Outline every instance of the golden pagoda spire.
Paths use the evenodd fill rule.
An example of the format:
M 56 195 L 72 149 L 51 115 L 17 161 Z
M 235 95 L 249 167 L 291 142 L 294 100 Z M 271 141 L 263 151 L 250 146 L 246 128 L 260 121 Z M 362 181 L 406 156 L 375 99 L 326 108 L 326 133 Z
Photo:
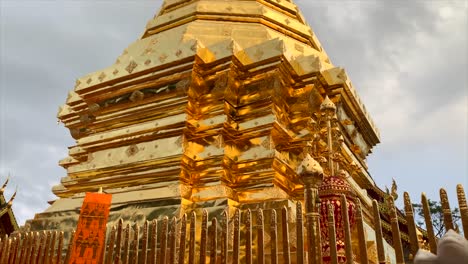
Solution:
M 272 206 L 281 207 L 283 202 L 296 200 L 301 195 L 304 185 L 310 178 L 298 177 L 297 166 L 305 159 L 317 161 L 326 176 L 351 174 L 351 164 L 359 164 L 359 169 L 365 167 L 365 157 L 379 140 L 378 133 L 344 70 L 333 65 L 311 28 L 307 24 L 293 1 L 260 1 L 166 0 L 158 14 L 148 22 L 141 37 L 125 49 L 112 65 L 78 78 L 57 116 L 76 141 L 76 145 L 69 148 L 68 156 L 58 163 L 67 170 L 59 185 L 53 187 L 53 193 L 59 197 L 43 215 L 38 214 L 32 226 L 61 226 L 63 212 L 73 211 L 85 192 L 94 191 L 100 187 L 113 196 L 121 211 L 112 213 L 126 215 L 130 204 L 141 204 L 143 209 L 141 214 L 154 216 L 158 214 L 181 215 L 194 208 L 222 204 L 232 213 L 235 206 L 272 201 Z M 349 131 L 339 131 L 343 118 L 351 120 Z M 349 148 L 342 148 L 345 137 Z M 307 149 L 309 157 L 302 154 L 302 149 Z M 367 172 L 362 169 L 365 181 Z M 318 116 L 310 114 L 319 111 Z

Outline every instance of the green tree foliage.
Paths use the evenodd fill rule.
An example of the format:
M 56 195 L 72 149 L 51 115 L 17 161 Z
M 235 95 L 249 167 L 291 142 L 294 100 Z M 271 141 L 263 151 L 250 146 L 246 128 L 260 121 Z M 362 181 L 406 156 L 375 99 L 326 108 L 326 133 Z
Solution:
M 443 236 L 446 232 L 444 224 L 443 215 L 443 210 L 440 202 L 428 199 L 429 208 L 435 235 L 437 237 Z M 422 204 L 412 204 L 417 216 L 415 220 L 418 225 L 424 229 L 426 229 Z M 459 232 L 460 220 L 461 219 L 459 209 L 455 207 L 452 211 L 452 217 L 455 229 L 455 231 Z

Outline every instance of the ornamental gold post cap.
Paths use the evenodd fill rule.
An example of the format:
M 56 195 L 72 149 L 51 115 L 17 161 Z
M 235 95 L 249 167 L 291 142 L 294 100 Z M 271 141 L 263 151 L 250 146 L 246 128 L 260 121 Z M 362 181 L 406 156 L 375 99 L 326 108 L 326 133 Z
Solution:
M 305 158 L 302 161 L 298 167 L 296 171 L 298 175 L 302 178 L 305 184 L 320 185 L 323 180 L 323 169 L 317 161 L 313 158 L 312 158 L 310 154 L 306 154 Z
M 324 100 L 321 104 L 320 107 L 320 111 L 324 112 L 328 114 L 334 115 L 334 114 L 336 111 L 336 107 L 334 103 L 330 100 L 328 96 L 326 96 Z

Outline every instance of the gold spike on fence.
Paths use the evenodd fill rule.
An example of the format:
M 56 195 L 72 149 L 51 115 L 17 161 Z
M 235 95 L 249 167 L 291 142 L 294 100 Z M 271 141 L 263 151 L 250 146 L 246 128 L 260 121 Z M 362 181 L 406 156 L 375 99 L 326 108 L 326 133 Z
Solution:
M 445 230 L 449 230 L 450 229 L 455 230 L 451 211 L 447 193 L 445 189 L 441 187 L 440 192 L 440 196 L 441 204 L 443 212 L 443 217 L 445 228 Z
M 395 251 L 396 263 L 399 264 L 403 264 L 405 263 L 404 258 L 403 248 L 402 246 L 400 230 L 399 229 L 398 218 L 395 207 L 394 202 L 392 197 L 390 197 L 390 218 L 392 231 L 393 247 Z
M 127 224 L 125 230 L 125 238 L 123 242 L 124 244 L 123 250 L 122 263 L 124 264 L 128 264 L 129 258 L 129 252 L 130 234 L 130 226 L 131 225 Z
M 457 195 L 459 206 L 461 220 L 465 238 L 466 239 L 468 240 L 468 207 L 467 203 L 464 189 L 462 185 L 458 183 L 457 188 Z
M 169 238 L 169 253 L 170 251 L 169 258 L 169 263 L 175 263 L 176 257 L 176 240 L 177 220 L 175 216 L 174 216 L 171 221 L 170 225 Z
M 181 264 L 185 263 L 185 259 L 186 241 L 186 228 L 187 230 L 186 224 L 187 220 L 187 216 L 188 215 L 184 214 L 181 220 L 180 234 L 179 247 L 179 254 L 178 258 L 179 262 L 177 263 Z M 145 262 L 144 262 L 142 263 L 147 263 Z
M 297 262 L 295 263 L 302 264 L 304 261 L 304 255 L 303 230 L 303 220 L 302 216 L 303 214 L 302 210 L 302 206 L 300 202 L 297 202 L 296 207 L 296 240 L 297 244 L 296 251 Z
M 158 222 L 155 218 L 152 222 L 151 237 L 151 244 L 150 242 L 151 247 L 150 252 L 151 252 L 150 259 L 151 260 L 150 263 L 155 264 L 157 263 L 157 259 L 158 257 L 157 252 L 157 248 L 158 226 Z
M 161 232 L 160 250 L 160 254 L 159 263 L 166 263 L 167 259 L 167 239 L 168 235 L 169 221 L 167 216 L 163 217 Z
M 233 264 L 239 264 L 240 256 L 239 258 L 240 250 L 240 211 L 238 208 L 235 212 L 234 217 L 234 224 L 233 243 Z
M 281 216 L 282 228 L 283 254 L 283 263 L 288 264 L 292 263 L 291 262 L 290 257 L 289 238 L 289 232 L 288 215 L 288 211 L 286 207 L 283 207 Z
M 195 262 L 195 249 L 196 241 L 195 243 L 196 221 L 196 216 L 195 212 L 193 212 L 191 213 L 190 222 L 190 236 L 189 249 L 189 253 L 188 264 L 194 264 Z
M 216 264 L 217 256 L 217 220 L 216 218 L 212 218 L 210 230 L 210 264 Z
M 264 264 L 265 262 L 264 243 L 264 219 L 263 210 L 259 209 L 257 213 L 257 263 L 260 264 Z
M 429 242 L 430 250 L 432 253 L 437 254 L 437 243 L 436 238 L 434 232 L 433 225 L 430 212 L 429 204 L 427 199 L 425 193 L 421 193 L 421 200 L 423 211 L 428 237 Z
M 252 227 L 251 214 L 251 210 L 249 209 L 248 208 L 245 219 L 246 235 L 245 241 L 246 245 L 246 259 L 245 263 L 250 264 L 252 264 Z
M 221 258 L 222 264 L 227 264 L 228 255 L 229 249 L 229 218 L 228 211 L 224 210 L 221 216 L 222 220 L 221 221 Z
M 411 246 L 410 249 L 411 256 L 414 257 L 419 249 L 419 245 L 414 217 L 413 208 L 410 198 L 409 194 L 406 192 L 404 192 L 404 207 L 406 219 L 408 227 L 408 232 Z
M 142 247 L 140 256 L 141 262 L 142 263 L 147 263 L 148 259 L 148 221 L 145 221 L 142 232 L 143 236 L 142 237 Z
M 208 212 L 205 210 L 203 210 L 202 217 L 202 226 L 200 244 L 200 259 L 199 263 L 201 264 L 205 264 L 206 262 L 207 239 L 208 225 Z
M 336 242 L 335 222 L 334 215 L 334 207 L 332 203 L 328 204 L 328 230 L 329 242 L 330 254 L 331 264 L 338 264 L 338 260 Z
M 270 252 L 271 260 L 271 264 L 276 264 L 278 263 L 278 259 L 277 240 L 277 215 L 276 210 L 273 209 L 271 212 L 270 223 L 270 248 L 271 246 Z
M 373 205 L 374 221 L 375 225 L 374 226 L 376 235 L 376 239 L 377 251 L 378 261 L 380 264 L 384 264 L 386 263 L 385 256 L 383 240 L 382 228 L 381 223 L 380 212 L 378 206 L 377 200 L 373 200 L 372 205 Z
M 353 262 L 353 256 L 352 249 L 351 244 L 352 246 L 351 234 L 349 217 L 348 212 L 348 204 L 345 195 L 341 195 L 341 209 L 343 216 L 343 222 L 345 237 L 345 248 L 346 260 L 348 264 L 352 264 Z
M 367 247 L 367 243 L 365 235 L 364 222 L 362 214 L 361 204 L 359 199 L 357 199 L 356 202 L 356 222 L 358 238 L 359 248 L 360 263 L 363 264 L 367 264 L 369 263 L 368 258 Z

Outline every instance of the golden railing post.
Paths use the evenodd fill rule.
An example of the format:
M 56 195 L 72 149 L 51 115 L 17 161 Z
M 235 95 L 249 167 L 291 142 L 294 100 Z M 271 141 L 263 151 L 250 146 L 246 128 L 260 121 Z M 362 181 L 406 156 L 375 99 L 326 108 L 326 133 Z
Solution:
M 321 264 L 323 259 L 322 258 L 322 243 L 321 238 L 320 219 L 320 215 L 317 211 L 315 218 L 317 219 L 313 220 L 315 222 L 316 238 L 316 256 L 317 264 Z M 317 208 L 320 208 L 320 202 L 317 202 Z
M 271 238 L 270 242 L 271 248 L 270 254 L 271 258 L 271 264 L 277 264 L 278 262 L 277 242 L 277 216 L 276 211 L 274 208 L 271 213 L 270 226 L 270 236 Z
M 150 253 L 151 251 L 150 258 L 150 263 L 155 264 L 157 263 L 158 256 L 157 251 L 158 232 L 158 222 L 155 218 L 152 222 L 151 234 L 150 239 L 150 248 L 151 246 Z
M 6 234 L 5 237 L 0 237 L 0 262 L 1 260 L 3 255 L 2 255 L 4 243 L 6 240 Z
M 170 224 L 169 239 L 169 263 L 174 264 L 174 263 L 176 259 L 176 236 L 177 224 L 177 220 L 175 216 L 173 216 Z
M 296 245 L 297 243 L 296 250 L 296 263 L 298 264 L 302 264 L 304 260 L 304 252 L 303 231 L 303 217 L 302 206 L 300 202 L 297 202 L 296 205 Z
M 289 239 L 289 235 L 288 216 L 288 212 L 286 206 L 283 206 L 282 211 L 281 219 L 282 225 L 282 233 L 283 253 L 283 259 L 285 264 L 290 264 L 290 256 Z
M 36 232 L 31 232 L 30 235 L 30 241 L 29 246 L 26 252 L 25 261 L 25 263 L 33 263 L 33 259 L 36 242 L 37 236 L 36 237 Z
M 62 251 L 63 247 L 64 233 L 63 231 L 60 231 L 59 236 L 58 243 L 58 247 L 56 261 L 55 263 L 58 264 L 62 264 Z M 27 263 L 26 261 L 25 263 Z
M 107 252 L 105 255 L 105 263 L 107 264 L 111 264 L 112 262 L 113 255 L 115 243 L 116 231 L 116 229 L 114 225 L 111 230 L 107 248 Z
M 12 248 L 10 252 L 9 264 L 10 263 L 14 263 L 17 256 L 18 248 L 20 246 L 21 240 L 20 242 L 20 237 L 16 235 L 13 236 L 13 241 Z
M 306 220 L 307 239 L 308 247 L 308 264 L 321 264 L 321 248 L 320 225 L 319 223 L 320 219 L 320 215 L 318 211 L 319 206 L 318 199 L 318 191 L 317 186 L 310 184 L 305 184 L 305 198 Z
M 204 209 L 203 208 L 202 219 L 202 227 L 201 231 L 200 248 L 200 259 L 199 264 L 205 264 L 206 262 L 206 254 L 207 238 L 208 212 Z
M 390 216 L 392 232 L 393 246 L 395 251 L 396 263 L 399 264 L 403 264 L 405 263 L 402 244 L 401 239 L 397 214 L 393 199 L 394 198 L 390 197 L 391 208 L 390 209 Z
M 29 263 L 33 264 L 36 263 L 36 257 L 35 259 L 36 254 L 38 239 L 39 239 L 39 235 L 38 232 L 32 232 L 32 239 L 33 239 L 31 243 L 30 253 L 27 256 L 26 260 L 27 262 L 25 263 Z
M 186 241 L 187 221 L 187 216 L 185 213 L 182 217 L 181 222 L 180 232 L 179 249 L 179 264 L 184 264 L 185 262 Z
M 71 233 L 70 237 L 66 254 L 64 262 L 66 264 L 68 264 L 70 259 L 71 253 L 71 251 L 73 247 L 75 232 L 75 230 L 74 229 Z M 34 263 L 38 263 L 35 261 L 34 259 Z
M 13 236 L 11 237 L 12 241 L 9 252 L 9 257 L 7 259 L 7 263 L 13 263 L 15 258 L 17 247 L 18 242 L 19 244 L 19 239 L 16 238 L 18 237 Z
M 385 258 L 385 254 L 383 240 L 382 229 L 380 215 L 378 204 L 376 200 L 372 201 L 373 208 L 373 212 L 375 227 L 374 225 L 376 236 L 376 242 L 377 248 L 378 260 L 380 264 L 384 264 L 386 263 Z
M 53 231 L 52 240 L 51 239 L 50 253 L 50 257 L 47 262 L 48 263 L 52 263 L 54 261 L 55 253 L 55 246 L 57 238 L 57 233 L 58 233 L 57 231 Z
M 189 238 L 190 236 L 189 247 L 189 257 L 188 264 L 195 264 L 195 259 L 196 233 L 196 214 L 193 210 L 190 217 L 190 233 Z
M 419 242 L 417 238 L 416 226 L 415 223 L 414 218 L 413 207 L 408 193 L 404 191 L 404 205 L 406 220 L 407 220 L 408 230 L 410 241 L 410 247 L 412 256 L 413 258 L 419 249 Z
M 210 230 L 210 264 L 216 264 L 217 258 L 217 233 L 218 235 L 217 228 L 217 220 L 214 216 L 214 218 L 212 218 Z
M 228 259 L 229 253 L 228 255 L 229 249 L 229 214 L 227 209 L 225 210 L 224 210 L 222 214 L 221 229 L 221 262 L 222 264 L 226 264 L 228 263 Z
M 30 244 L 30 233 L 25 233 L 24 236 L 24 240 L 22 245 L 20 254 L 19 258 L 18 263 L 25 263 L 25 260 L 26 254 Z M 0 244 L 0 251 L 1 249 L 1 242 Z M 1 252 L 0 254 L 1 256 Z
M 234 225 L 233 244 L 233 264 L 239 264 L 239 257 L 240 251 L 239 253 L 240 245 L 240 210 L 238 209 L 236 209 L 234 216 Z
M 264 220 L 263 211 L 260 207 L 257 212 L 257 224 L 256 222 L 257 230 L 257 263 L 259 264 L 263 264 L 265 263 L 264 254 Z
M 336 244 L 336 232 L 335 228 L 334 211 L 334 207 L 331 203 L 329 204 L 328 205 L 328 231 L 329 241 L 330 255 L 331 264 L 338 264 L 338 260 Z
M 167 257 L 167 245 L 169 224 L 169 220 L 167 216 L 164 216 L 162 223 L 161 232 L 160 252 L 160 261 L 157 263 L 166 263 Z
M 432 253 L 437 254 L 437 243 L 434 232 L 432 220 L 430 210 L 429 204 L 427 199 L 425 193 L 421 193 L 421 203 L 422 205 L 425 222 L 429 242 L 430 250 Z
M 43 251 L 43 256 L 41 262 L 42 263 L 47 264 L 48 262 L 48 257 L 50 249 L 51 233 L 51 231 L 47 231 L 46 234 L 46 238 Z
M 4 237 L 0 237 L 0 263 L 2 263 L 3 258 L 6 251 L 6 249 L 4 247 L 6 246 L 8 238 L 6 234 L 5 233 Z
M 42 258 L 44 254 L 45 244 L 46 238 L 47 240 L 47 235 L 45 231 L 41 231 L 43 232 L 40 232 L 41 236 L 40 242 L 38 250 L 38 254 L 36 258 L 36 263 L 41 264 L 43 263 L 43 258 Z
M 251 211 L 249 208 L 246 213 L 246 218 L 245 222 L 246 230 L 246 240 L 245 238 L 246 244 L 246 263 L 248 264 L 252 264 L 252 226 L 251 215 Z
M 117 228 L 116 247 L 114 260 L 114 264 L 120 264 L 121 255 L 122 237 L 123 223 L 123 219 L 121 218 L 120 217 Z
M 123 243 L 124 243 L 123 251 L 122 262 L 124 264 L 128 264 L 129 260 L 129 249 L 130 231 L 130 225 L 128 222 L 125 229 L 125 234 Z
M 139 249 L 139 230 L 140 228 L 138 224 L 135 224 L 134 231 L 134 237 L 132 246 L 133 252 L 132 259 L 134 260 L 130 263 L 138 263 L 139 259 L 139 253 L 138 255 Z
M 441 188 L 440 190 L 440 194 L 441 204 L 443 212 L 443 218 L 446 231 L 446 232 L 450 229 L 455 230 L 453 223 L 452 215 L 448 198 L 446 191 L 444 188 Z
M 148 257 L 148 221 L 146 220 L 143 226 L 142 246 L 142 263 L 147 263 Z
M 10 252 L 12 245 L 12 238 L 8 238 L 5 242 L 5 246 L 3 251 L 2 249 L 2 259 L 0 260 L 2 264 L 4 263 L 8 263 L 10 254 Z
M 3 259 L 4 259 L 6 254 L 8 245 L 8 241 L 9 239 L 7 235 L 5 233 L 5 235 L 2 239 L 2 241 L 0 251 L 0 263 L 4 263 Z
M 464 190 L 463 186 L 459 183 L 457 186 L 457 196 L 459 205 L 461 220 L 465 239 L 467 239 L 468 241 L 468 207 Z
M 362 217 L 362 213 L 361 204 L 360 200 L 357 197 L 356 202 L 356 222 L 358 237 L 360 259 L 360 263 L 363 264 L 367 264 L 369 263 L 368 258 L 367 247 L 367 243 L 364 230 L 364 222 Z
M 353 257 L 352 246 L 351 235 L 349 218 L 348 211 L 348 204 L 346 198 L 344 194 L 342 194 L 341 197 L 341 208 L 343 219 L 344 230 L 345 236 L 345 245 L 346 263 L 351 264 L 353 264 Z

